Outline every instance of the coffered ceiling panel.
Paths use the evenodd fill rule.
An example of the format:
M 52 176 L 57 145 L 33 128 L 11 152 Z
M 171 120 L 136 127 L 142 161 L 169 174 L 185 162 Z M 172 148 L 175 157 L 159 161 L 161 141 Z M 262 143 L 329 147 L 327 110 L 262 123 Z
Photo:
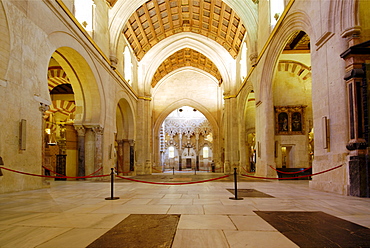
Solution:
M 158 68 L 153 78 L 152 83 L 152 87 L 155 87 L 159 80 L 169 73 L 173 71 L 182 67 L 189 66 L 195 67 L 199 69 L 203 70 L 209 73 L 215 77 L 220 84 L 222 82 L 220 73 L 216 66 L 212 61 L 202 54 L 194 50 L 189 48 L 184 49 L 180 50 L 168 57 Z
M 139 61 L 142 59 L 146 52 L 156 44 L 162 40 L 172 35 L 182 32 L 191 32 L 203 35 L 219 43 L 235 58 L 239 52 L 244 37 L 247 30 L 233 9 L 220 0 L 150 0 L 138 8 L 131 16 L 124 27 L 123 32 Z

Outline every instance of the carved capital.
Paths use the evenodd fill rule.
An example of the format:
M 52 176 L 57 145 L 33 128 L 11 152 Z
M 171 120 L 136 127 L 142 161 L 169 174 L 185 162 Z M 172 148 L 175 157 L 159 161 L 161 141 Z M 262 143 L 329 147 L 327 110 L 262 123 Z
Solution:
M 103 132 L 104 128 L 100 126 L 95 126 L 91 127 L 92 131 L 97 135 L 103 135 Z
M 48 105 L 44 103 L 40 103 L 40 105 L 39 109 L 44 116 L 44 114 L 48 109 L 49 111 L 49 105 Z
M 77 131 L 78 136 L 82 137 L 85 136 L 86 130 L 84 127 L 85 126 L 80 125 L 76 125 L 74 126 L 76 131 Z

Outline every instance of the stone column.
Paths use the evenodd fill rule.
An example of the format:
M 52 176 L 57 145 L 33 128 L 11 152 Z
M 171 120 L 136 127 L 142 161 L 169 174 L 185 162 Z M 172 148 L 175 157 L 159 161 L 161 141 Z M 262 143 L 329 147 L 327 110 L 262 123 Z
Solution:
M 178 149 L 179 155 L 179 163 L 178 167 L 179 165 L 179 169 L 181 172 L 182 168 L 182 150 L 183 152 L 182 147 L 182 132 L 180 132 L 179 135 L 179 151 Z
M 117 169 L 119 173 L 121 173 L 125 171 L 124 168 L 124 164 L 123 166 L 124 162 L 123 163 L 124 155 L 124 147 L 123 149 L 124 140 L 118 140 L 117 143 L 118 143 L 117 152 Z
M 130 150 L 130 159 L 129 163 L 130 167 L 130 171 L 134 172 L 135 170 L 135 148 L 134 144 L 135 146 L 135 141 L 133 140 L 129 140 Z
M 96 171 L 100 169 L 103 165 L 102 163 L 103 157 L 103 127 L 99 126 L 93 126 L 92 129 L 95 135 L 95 152 L 94 167 L 94 171 Z M 95 174 L 96 175 L 102 174 L 102 169 L 100 172 Z
M 45 128 L 46 124 L 44 119 L 43 116 L 44 116 L 46 111 L 49 109 L 49 105 L 42 103 L 40 103 L 40 107 L 39 108 L 41 115 L 42 127 L 41 125 L 42 131 L 41 129 L 42 139 L 42 145 L 41 149 L 42 153 L 42 166 L 45 166 L 45 155 L 46 157 L 45 150 L 46 148 L 45 143 L 46 143 L 45 139 L 46 137 L 45 132 Z M 44 182 L 45 180 L 47 178 L 44 178 Z M 42 170 L 43 171 L 44 171 L 43 167 Z M 44 174 L 43 172 L 42 174 Z
M 95 156 L 95 135 L 91 127 L 87 126 L 85 126 L 85 174 L 88 175 L 89 175 L 94 172 Z
M 370 42 L 365 42 L 365 43 L 354 45 L 341 54 L 341 57 L 346 61 L 346 74 L 345 78 L 348 92 L 349 115 L 349 129 L 350 139 L 346 147 L 350 151 L 349 156 L 349 195 L 353 196 L 370 197 L 369 187 L 370 189 L 370 178 L 368 156 L 367 152 L 369 135 L 368 129 L 369 127 L 369 108 L 368 104 L 369 100 L 368 88 L 369 88 L 365 72 L 365 64 L 370 58 Z
M 85 176 L 85 131 L 86 131 L 84 127 L 81 125 L 75 125 L 75 128 L 77 132 L 78 138 L 77 142 L 78 150 L 78 173 L 77 173 L 79 177 Z

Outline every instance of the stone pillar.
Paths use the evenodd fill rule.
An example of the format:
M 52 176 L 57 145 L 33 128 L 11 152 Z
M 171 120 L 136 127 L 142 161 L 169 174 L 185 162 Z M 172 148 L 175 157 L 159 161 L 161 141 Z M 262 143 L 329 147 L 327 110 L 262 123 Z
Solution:
M 225 157 L 224 172 L 227 174 L 232 174 L 234 170 L 233 168 L 239 168 L 239 162 L 238 153 L 239 149 L 238 144 L 239 137 L 238 132 L 238 125 L 237 120 L 238 120 L 236 111 L 237 107 L 236 98 L 234 97 L 225 97 L 224 110 L 224 121 L 225 153 Z
M 96 171 L 100 169 L 103 165 L 102 163 L 103 161 L 103 127 L 99 126 L 93 126 L 92 129 L 95 135 L 95 152 L 94 167 L 94 171 Z M 101 171 L 95 174 L 95 175 L 99 175 L 102 174 L 102 169 Z
M 345 78 L 347 87 L 349 111 L 349 129 L 350 139 L 346 147 L 350 151 L 349 156 L 349 190 L 348 194 L 352 196 L 370 197 L 369 187 L 370 189 L 370 176 L 368 172 L 369 168 L 367 149 L 368 149 L 369 135 L 369 108 L 368 104 L 369 100 L 368 87 L 368 81 L 366 77 L 366 73 L 365 62 L 370 59 L 370 41 L 360 44 L 354 45 L 341 54 L 341 57 L 346 61 L 346 73 Z M 353 42 L 349 42 L 351 45 Z
M 42 103 L 40 103 L 40 105 L 39 109 L 41 114 L 42 128 L 41 132 L 42 136 L 42 165 L 45 166 L 45 143 L 46 143 L 45 139 L 46 137 L 45 132 L 45 128 L 46 124 L 44 119 L 43 116 L 44 116 L 46 111 L 49 109 L 49 105 Z M 44 171 L 44 169 L 41 170 Z
M 95 135 L 91 127 L 87 126 L 85 126 L 85 172 L 86 175 L 89 175 L 94 172 L 95 156 Z
M 135 149 L 134 144 L 135 146 L 135 141 L 133 140 L 129 140 L 130 150 L 130 161 L 129 163 L 130 167 L 130 171 L 134 172 L 135 170 Z
M 84 127 L 81 125 L 75 125 L 75 128 L 77 132 L 78 138 L 77 144 L 78 148 L 78 170 L 77 175 L 80 177 L 85 176 L 85 131 L 86 131 Z
M 118 144 L 117 151 L 117 169 L 119 173 L 121 173 L 125 172 L 124 167 L 124 140 L 118 140 L 117 143 Z
M 195 133 L 196 145 L 196 157 L 195 170 L 198 171 L 199 171 L 199 157 L 200 153 L 199 148 L 199 134 L 200 136 L 199 132 L 197 132 Z
M 138 110 L 137 112 L 141 114 L 138 115 L 137 124 L 137 136 L 135 148 L 136 148 L 136 160 L 137 158 L 136 165 L 136 173 L 139 175 L 151 174 L 151 123 L 152 125 L 151 114 L 150 99 L 146 98 L 138 98 Z
M 182 169 L 182 150 L 183 152 L 182 147 L 182 134 L 180 131 L 179 136 L 179 151 L 178 149 L 179 155 L 179 166 L 178 164 L 179 168 L 179 171 L 183 170 Z

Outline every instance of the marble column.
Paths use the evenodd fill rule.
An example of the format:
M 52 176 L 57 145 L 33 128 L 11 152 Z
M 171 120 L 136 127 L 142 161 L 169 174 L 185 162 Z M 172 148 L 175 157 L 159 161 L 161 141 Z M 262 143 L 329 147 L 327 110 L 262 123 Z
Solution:
M 44 116 L 46 111 L 49 109 L 49 105 L 42 103 L 40 103 L 40 105 L 39 109 L 41 113 L 42 129 L 41 131 L 42 135 L 42 147 L 41 152 L 42 150 L 42 166 L 45 166 L 45 156 L 46 156 L 45 152 L 46 146 L 45 147 L 46 142 L 45 140 L 46 136 L 45 133 L 45 129 L 46 123 L 43 117 Z M 45 180 L 47 178 L 44 178 L 44 182 Z M 44 169 L 41 170 L 44 171 Z
M 117 143 L 118 144 L 117 151 L 117 168 L 118 172 L 122 174 L 125 170 L 124 169 L 124 160 L 123 162 L 124 156 L 124 140 L 118 140 Z
M 134 172 L 135 170 L 135 141 L 133 140 L 129 140 L 130 150 L 130 159 L 129 163 L 130 171 Z
M 103 165 L 103 127 L 99 126 L 93 126 L 92 129 L 95 135 L 95 152 L 94 167 L 94 171 L 96 171 L 100 169 Z M 102 169 L 100 172 L 95 174 L 96 175 L 102 174 Z
M 85 131 L 86 131 L 84 127 L 81 125 L 75 125 L 75 128 L 77 132 L 78 138 L 77 142 L 78 150 L 78 168 L 77 175 L 80 177 L 85 176 Z

